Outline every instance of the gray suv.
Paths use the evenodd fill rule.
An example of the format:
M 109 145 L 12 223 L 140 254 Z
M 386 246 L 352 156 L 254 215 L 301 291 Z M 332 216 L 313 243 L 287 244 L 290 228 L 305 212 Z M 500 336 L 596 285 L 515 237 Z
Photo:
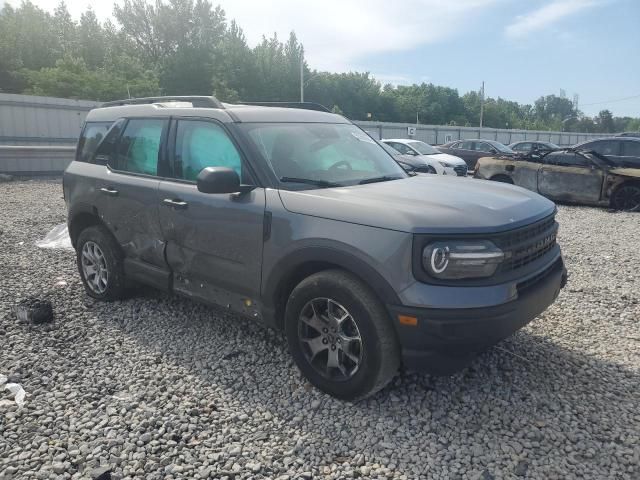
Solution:
M 162 97 L 111 102 L 88 113 L 75 157 L 63 176 L 69 232 L 76 251 L 79 273 L 89 296 L 110 301 L 121 298 L 129 284 L 140 283 L 223 307 L 285 332 L 290 351 L 305 378 L 322 390 L 341 399 L 357 400 L 375 392 L 389 382 L 400 366 L 446 375 L 465 366 L 475 355 L 523 327 L 554 301 L 567 276 L 556 235 L 555 204 L 537 194 L 511 185 L 430 175 L 408 175 L 374 139 L 340 115 L 308 109 L 222 104 L 212 97 Z

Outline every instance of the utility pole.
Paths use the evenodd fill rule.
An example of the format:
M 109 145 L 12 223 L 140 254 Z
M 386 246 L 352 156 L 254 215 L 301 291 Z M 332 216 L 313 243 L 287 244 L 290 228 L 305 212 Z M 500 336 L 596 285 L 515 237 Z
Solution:
M 303 103 L 304 101 L 304 50 L 302 46 L 300 49 L 300 102 Z
M 481 93 L 481 97 L 480 102 L 481 102 L 480 109 L 480 128 L 484 127 L 483 126 L 483 120 L 484 100 L 485 91 L 484 84 L 484 80 L 482 83 Z

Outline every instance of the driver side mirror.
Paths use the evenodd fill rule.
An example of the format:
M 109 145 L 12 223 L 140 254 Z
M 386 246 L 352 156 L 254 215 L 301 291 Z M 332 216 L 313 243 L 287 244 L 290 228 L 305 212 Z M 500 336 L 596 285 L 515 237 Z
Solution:
M 206 167 L 200 171 L 197 177 L 197 190 L 203 193 L 213 194 L 245 193 L 255 188 L 247 185 L 241 185 L 239 176 L 235 170 L 227 167 Z

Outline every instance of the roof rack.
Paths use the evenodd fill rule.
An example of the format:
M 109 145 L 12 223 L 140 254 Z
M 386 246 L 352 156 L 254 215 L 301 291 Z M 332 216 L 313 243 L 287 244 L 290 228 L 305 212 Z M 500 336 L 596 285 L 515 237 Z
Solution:
M 247 105 L 260 106 L 271 107 L 294 108 L 312 110 L 331 113 L 331 111 L 326 107 L 320 104 L 312 102 L 246 102 L 240 101 L 239 104 Z
M 160 96 L 158 97 L 153 97 L 133 98 L 106 102 L 101 105 L 103 107 L 122 106 L 126 105 L 149 104 L 165 102 L 189 102 L 195 107 L 225 109 L 224 105 L 213 96 Z

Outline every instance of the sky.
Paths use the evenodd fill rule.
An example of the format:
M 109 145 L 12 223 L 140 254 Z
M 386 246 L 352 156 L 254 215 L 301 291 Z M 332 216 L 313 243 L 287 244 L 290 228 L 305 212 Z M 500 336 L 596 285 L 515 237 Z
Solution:
M 250 45 L 255 45 L 263 34 L 269 36 L 274 32 L 284 40 L 293 29 L 304 46 L 309 68 L 332 71 L 370 71 L 380 82 L 401 85 L 424 82 L 456 88 L 462 94 L 471 90 L 478 90 L 484 80 L 486 95 L 530 104 L 542 95 L 566 93 L 568 99 L 579 94 L 579 108 L 588 115 L 596 115 L 601 109 L 609 109 L 617 116 L 640 116 L 640 0 L 267 0 L 211 0 L 225 10 L 229 19 L 235 19 L 245 32 Z M 90 5 L 101 19 L 111 18 L 113 0 L 66 0 L 69 11 L 76 19 Z M 54 10 L 59 0 L 31 0 L 48 11 Z M 22 0 L 9 0 L 10 4 L 17 5 Z

